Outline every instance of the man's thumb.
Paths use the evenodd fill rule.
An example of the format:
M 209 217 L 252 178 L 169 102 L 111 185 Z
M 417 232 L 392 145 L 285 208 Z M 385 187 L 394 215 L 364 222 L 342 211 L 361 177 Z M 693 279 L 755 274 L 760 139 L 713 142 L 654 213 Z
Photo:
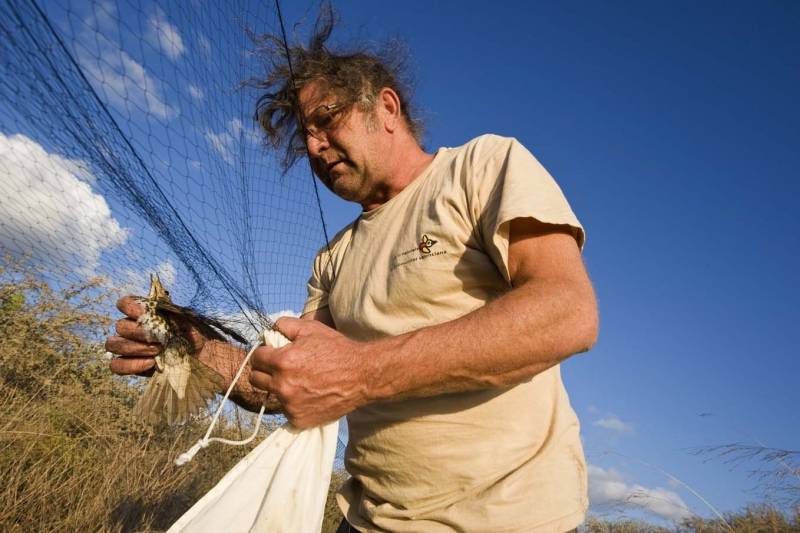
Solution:
M 299 333 L 304 321 L 293 317 L 282 317 L 276 321 L 274 329 L 285 336 L 289 341 L 294 341 Z

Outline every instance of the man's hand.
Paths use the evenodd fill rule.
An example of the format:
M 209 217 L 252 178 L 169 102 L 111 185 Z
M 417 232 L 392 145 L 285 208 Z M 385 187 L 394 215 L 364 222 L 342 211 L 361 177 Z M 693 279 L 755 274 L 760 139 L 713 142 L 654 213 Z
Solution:
M 117 335 L 108 337 L 105 344 L 106 350 L 119 356 L 110 362 L 110 368 L 112 372 L 122 375 L 151 375 L 155 366 L 154 357 L 161 351 L 162 347 L 155 339 L 150 337 L 136 321 L 145 310 L 133 296 L 126 296 L 117 301 L 117 308 L 127 317 L 116 321 L 116 331 Z M 216 368 L 213 364 L 209 364 L 210 356 L 204 350 L 210 341 L 187 322 L 180 323 L 183 336 L 190 341 L 194 351 L 202 361 L 212 368 Z
M 106 350 L 117 355 L 110 363 L 110 370 L 116 374 L 149 376 L 153 373 L 155 366 L 155 357 L 163 347 L 149 336 L 137 322 L 144 310 L 134 297 L 126 296 L 117 301 L 117 308 L 127 316 L 116 323 L 116 336 L 109 336 L 105 344 Z M 200 361 L 220 374 L 224 378 L 226 390 L 235 375 L 245 355 L 244 351 L 226 342 L 208 338 L 189 322 L 177 320 L 182 335 L 190 341 L 195 355 Z M 280 412 L 281 407 L 274 396 L 268 397 L 261 392 L 254 391 L 248 381 L 249 368 L 247 368 L 234 389 L 230 399 L 239 405 L 251 411 L 258 411 L 263 403 L 268 413 Z
M 260 347 L 253 354 L 251 361 L 252 370 L 250 382 L 255 388 L 269 392 L 277 397 L 289 422 L 300 429 L 318 426 L 333 421 L 367 403 L 367 383 L 369 374 L 366 365 L 369 359 L 362 354 L 366 345 L 349 339 L 337 331 L 318 321 L 283 317 L 276 322 L 276 329 L 293 342 L 281 348 Z

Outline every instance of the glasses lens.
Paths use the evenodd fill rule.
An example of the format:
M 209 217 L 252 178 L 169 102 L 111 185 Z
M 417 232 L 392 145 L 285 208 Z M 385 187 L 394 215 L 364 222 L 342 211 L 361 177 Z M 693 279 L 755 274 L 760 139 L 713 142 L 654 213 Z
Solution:
M 312 136 L 316 138 L 323 132 L 327 132 L 334 124 L 335 116 L 341 108 L 337 103 L 320 105 L 310 114 L 306 121 L 306 128 L 308 133 Z

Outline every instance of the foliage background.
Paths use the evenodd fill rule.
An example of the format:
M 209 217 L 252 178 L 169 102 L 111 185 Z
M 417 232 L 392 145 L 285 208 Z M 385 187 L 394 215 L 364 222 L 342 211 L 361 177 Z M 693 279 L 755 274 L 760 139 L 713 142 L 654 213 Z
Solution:
M 31 269 L 23 268 L 7 259 L 8 265 L 0 267 L 0 389 L 0 476 L 4 480 L 0 492 L 0 531 L 146 531 L 166 529 L 252 448 L 211 446 L 202 452 L 202 458 L 178 469 L 171 462 L 197 440 L 207 427 L 208 420 L 198 420 L 181 427 L 148 427 L 139 423 L 129 414 L 141 391 L 138 382 L 110 375 L 102 342 L 111 324 L 107 309 L 116 294 L 105 289 L 101 278 L 90 279 L 84 283 L 55 290 Z M 220 432 L 236 439 L 249 429 L 247 422 L 228 417 Z

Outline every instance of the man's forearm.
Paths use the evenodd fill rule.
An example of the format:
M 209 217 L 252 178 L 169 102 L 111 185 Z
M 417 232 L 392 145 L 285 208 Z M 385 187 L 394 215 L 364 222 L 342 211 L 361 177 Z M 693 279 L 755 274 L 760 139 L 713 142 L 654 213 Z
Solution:
M 223 377 L 226 391 L 230 385 L 246 355 L 245 351 L 228 343 L 217 341 L 211 341 L 208 348 L 207 363 L 219 372 Z M 275 398 L 264 392 L 255 390 L 250 383 L 251 366 L 246 365 L 231 394 L 230 399 L 238 405 L 248 410 L 255 412 L 259 411 L 263 403 L 266 403 L 266 413 L 275 413 L 280 411 L 280 405 Z
M 420 396 L 517 384 L 551 367 L 572 354 L 588 350 L 595 341 L 597 333 L 597 314 L 593 291 L 589 283 L 577 286 L 573 283 L 556 284 L 551 281 L 544 283 L 529 282 L 512 290 L 484 306 L 456 320 L 364 345 L 369 366 L 367 375 L 371 376 L 367 392 L 370 401 L 405 397 Z

